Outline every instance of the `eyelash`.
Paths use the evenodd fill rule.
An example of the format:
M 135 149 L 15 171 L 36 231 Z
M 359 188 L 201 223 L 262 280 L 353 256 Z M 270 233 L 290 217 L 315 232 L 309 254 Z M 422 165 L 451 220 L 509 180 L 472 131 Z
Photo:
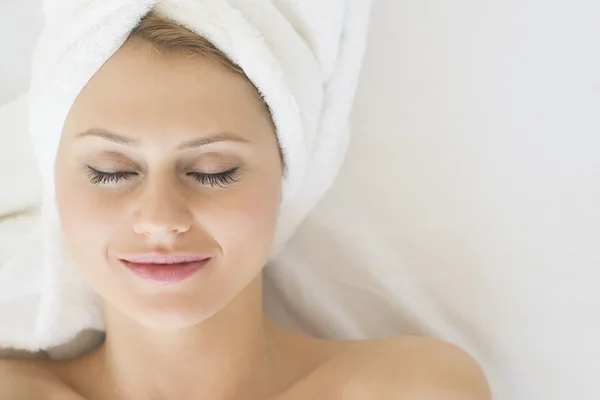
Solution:
M 237 175 L 239 168 L 235 166 L 235 168 L 225 171 L 219 173 L 209 174 L 193 172 L 186 174 L 190 176 L 198 182 L 204 185 L 208 185 L 214 187 L 224 187 L 233 183 L 237 182 Z M 86 167 L 89 169 L 88 178 L 91 184 L 97 185 L 118 183 L 119 181 L 128 179 L 138 174 L 135 172 L 120 172 L 110 173 L 97 170 L 89 166 Z
M 137 173 L 131 172 L 121 172 L 109 173 L 97 170 L 89 166 L 86 167 L 89 169 L 88 178 L 91 183 L 95 185 L 117 183 L 123 179 L 127 179 L 132 176 L 137 175 Z

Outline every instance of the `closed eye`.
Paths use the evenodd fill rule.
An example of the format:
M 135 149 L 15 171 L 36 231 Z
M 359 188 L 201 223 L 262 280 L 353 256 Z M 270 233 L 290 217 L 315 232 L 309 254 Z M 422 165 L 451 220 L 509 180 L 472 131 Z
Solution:
M 128 172 L 124 171 L 114 172 L 107 172 L 101 171 L 87 165 L 88 171 L 89 169 L 87 176 L 90 182 L 95 185 L 108 184 L 114 184 L 132 177 L 139 174 L 136 172 Z
M 237 182 L 239 167 L 236 167 L 229 170 L 218 173 L 209 174 L 203 173 L 193 172 L 189 172 L 187 175 L 192 177 L 201 184 L 216 187 L 224 187 L 233 183 Z
M 208 173 L 190 172 L 186 174 L 191 177 L 203 185 L 206 185 L 214 187 L 224 187 L 233 183 L 237 182 L 238 178 L 239 167 L 236 167 L 229 170 L 217 173 L 207 174 Z M 87 166 L 88 170 L 87 176 L 90 183 L 95 185 L 116 184 L 124 180 L 129 179 L 138 175 L 137 172 L 120 171 L 114 172 L 107 172 L 98 170 L 90 166 Z

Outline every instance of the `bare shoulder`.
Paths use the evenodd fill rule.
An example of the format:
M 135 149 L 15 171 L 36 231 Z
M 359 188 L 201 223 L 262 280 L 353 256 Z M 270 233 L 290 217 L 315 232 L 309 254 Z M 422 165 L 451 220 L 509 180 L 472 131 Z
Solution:
M 72 394 L 56 377 L 48 367 L 42 362 L 26 360 L 10 360 L 0 359 L 0 399 L 9 399 L 48 400 L 60 399 L 69 400 L 79 400 L 71 395 Z
M 350 342 L 329 364 L 330 369 L 337 371 L 338 377 L 346 381 L 339 384 L 344 392 L 342 399 L 375 399 L 384 398 L 388 399 L 451 400 L 490 400 L 491 396 L 485 375 L 476 361 L 464 351 L 457 347 L 439 340 L 414 337 L 401 337 L 383 340 Z

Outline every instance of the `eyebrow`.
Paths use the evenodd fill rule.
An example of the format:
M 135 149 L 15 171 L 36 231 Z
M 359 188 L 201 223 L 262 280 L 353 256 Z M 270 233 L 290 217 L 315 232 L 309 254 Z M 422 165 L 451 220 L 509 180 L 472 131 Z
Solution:
M 182 143 L 178 146 L 178 150 L 189 149 L 201 147 L 210 144 L 220 142 L 250 143 L 247 139 L 241 137 L 230 132 L 222 132 L 207 137 L 196 139 Z M 78 134 L 76 138 L 89 137 L 98 137 L 115 143 L 133 147 L 136 147 L 140 145 L 140 141 L 118 134 L 101 129 L 93 128 Z

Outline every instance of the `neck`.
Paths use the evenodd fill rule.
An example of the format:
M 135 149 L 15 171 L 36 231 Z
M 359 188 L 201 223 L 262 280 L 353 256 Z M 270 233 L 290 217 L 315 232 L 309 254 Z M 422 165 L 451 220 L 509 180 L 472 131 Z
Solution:
M 177 331 L 161 331 L 144 327 L 113 309 L 106 309 L 107 330 L 106 341 L 99 353 L 111 387 L 126 399 L 182 399 L 205 398 L 218 399 L 239 398 L 240 394 L 257 393 L 257 397 L 264 395 L 274 367 L 270 329 L 262 313 L 260 280 L 256 281 L 220 312 L 194 327 Z

